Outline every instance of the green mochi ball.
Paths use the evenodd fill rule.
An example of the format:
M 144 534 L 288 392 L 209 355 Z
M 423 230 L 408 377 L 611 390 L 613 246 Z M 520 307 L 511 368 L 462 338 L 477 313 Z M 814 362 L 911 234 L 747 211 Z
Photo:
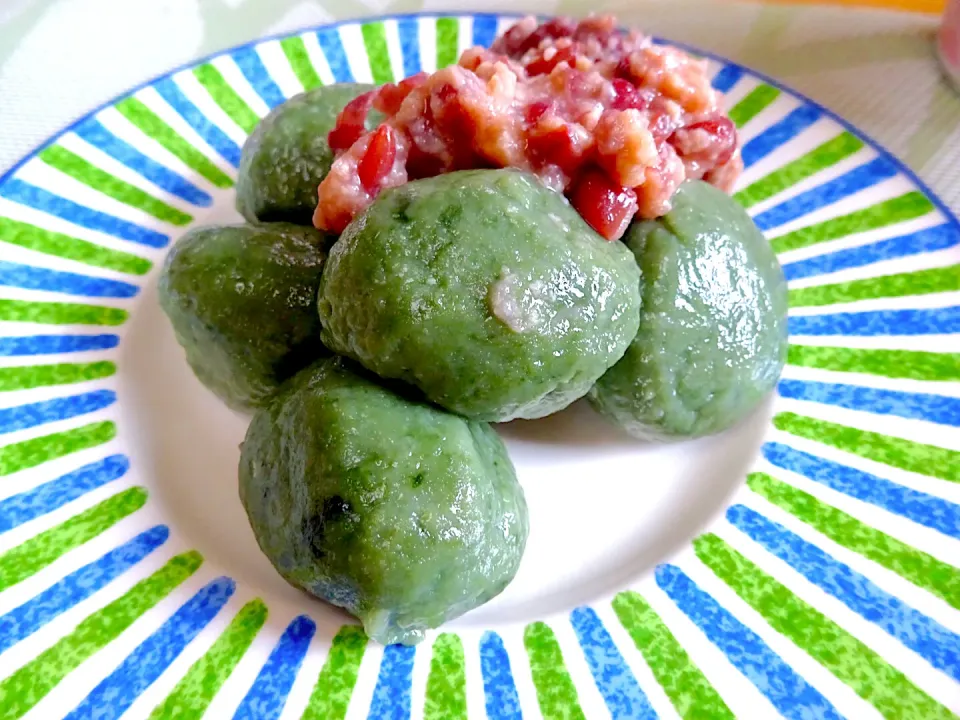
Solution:
M 240 496 L 261 549 L 286 581 L 357 616 L 370 637 L 384 644 L 420 642 L 427 631 L 499 595 L 516 573 L 527 538 L 528 522 L 524 496 L 502 442 L 488 425 L 459 417 L 427 404 L 403 398 L 352 368 L 343 359 L 332 358 L 309 367 L 290 380 L 269 404 L 255 414 L 243 443 L 239 469 Z
M 261 120 L 243 145 L 236 189 L 236 208 L 250 222 L 267 222 L 286 221 L 311 227 L 313 213 L 318 201 L 317 188 L 330 169 L 334 156 L 326 138 L 335 125 L 337 116 L 347 103 L 359 95 L 375 88 L 372 84 L 340 83 L 317 88 L 293 97 L 275 108 Z M 369 129 L 375 128 L 377 113 L 371 113 L 368 122 Z
M 159 301 L 196 377 L 234 410 L 249 411 L 265 402 L 278 388 L 282 382 L 319 357 L 329 354 L 320 341 L 320 324 L 315 307 L 317 289 L 325 257 L 326 236 L 311 228 L 282 223 L 258 226 L 214 226 L 195 229 L 182 236 L 168 254 L 159 279 Z
M 324 341 L 333 351 L 352 358 L 382 377 L 402 380 L 419 388 L 430 401 L 469 418 L 490 421 L 545 417 L 585 395 L 594 382 L 622 356 L 639 327 L 640 275 L 632 255 L 622 243 L 605 241 L 585 223 L 562 195 L 545 187 L 533 175 L 513 170 L 476 170 L 456 172 L 413 182 L 386 191 L 349 225 L 333 247 L 322 277 L 318 300 Z
M 594 407 L 632 435 L 644 439 L 690 438 L 719 432 L 742 420 L 774 387 L 785 363 L 787 347 L 787 286 L 780 266 L 768 242 L 737 201 L 705 182 L 687 182 L 676 192 L 672 210 L 660 219 L 633 223 L 623 240 L 634 253 L 643 275 L 643 302 L 639 331 L 622 359 L 599 380 L 588 395 Z

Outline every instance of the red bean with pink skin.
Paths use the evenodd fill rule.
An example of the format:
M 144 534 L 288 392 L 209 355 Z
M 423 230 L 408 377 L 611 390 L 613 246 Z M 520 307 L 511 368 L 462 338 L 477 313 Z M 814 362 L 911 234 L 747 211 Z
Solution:
M 365 153 L 358 164 L 358 176 L 362 185 L 367 192 L 374 192 L 393 166 L 396 158 L 397 148 L 393 129 L 383 123 L 374 133 Z
M 538 101 L 540 102 L 535 102 L 528 106 L 525 117 L 528 124 L 532 125 L 538 121 L 544 114 L 554 109 L 554 104 L 550 102 Z
M 628 81 L 621 78 L 616 78 L 612 80 L 612 85 L 614 92 L 614 98 L 611 104 L 612 109 L 619 110 L 625 110 L 631 108 L 640 110 L 644 110 L 650 105 L 650 98 L 643 95 L 637 87 Z
M 589 225 L 599 234 L 609 240 L 619 239 L 626 230 L 637 209 L 637 194 L 631 189 L 615 185 L 607 174 L 593 167 L 582 175 L 570 193 L 571 203 Z
M 557 166 L 566 174 L 572 176 L 584 161 L 586 152 L 590 148 L 585 148 L 569 125 L 562 125 L 539 134 L 530 134 L 528 141 L 528 151 L 535 162 L 541 166 L 551 163 Z
M 713 155 L 713 164 L 718 166 L 726 163 L 731 159 L 737 148 L 737 135 L 735 126 L 729 118 L 723 117 L 719 117 L 690 125 L 678 132 L 688 134 L 700 129 L 714 140 L 705 149 L 707 153 Z M 681 157 L 692 154 L 692 152 L 685 152 L 684 142 L 682 136 L 676 139 L 673 143 Z
M 532 76 L 544 74 L 548 74 L 556 67 L 561 64 L 566 64 L 570 66 L 571 62 L 575 60 L 575 56 L 572 50 L 568 48 L 563 48 L 551 53 L 543 53 L 540 58 L 532 61 L 525 66 L 528 75 Z
M 373 105 L 378 90 L 373 90 L 356 97 L 347 104 L 338 116 L 336 125 L 328 136 L 328 143 L 335 152 L 346 150 L 358 140 L 365 132 L 364 124 L 368 114 Z
M 389 83 L 382 86 L 376 93 L 373 103 L 375 109 L 387 115 L 394 115 L 399 109 L 401 104 L 410 92 L 424 83 L 429 74 L 424 71 L 416 74 L 401 81 L 397 84 Z

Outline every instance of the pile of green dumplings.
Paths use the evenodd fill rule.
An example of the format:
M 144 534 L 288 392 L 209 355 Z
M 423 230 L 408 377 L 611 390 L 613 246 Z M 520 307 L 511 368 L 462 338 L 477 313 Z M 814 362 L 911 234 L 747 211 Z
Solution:
M 289 100 L 265 118 L 243 146 L 236 203 L 247 225 L 196 228 L 180 238 L 166 259 L 159 282 L 160 302 L 197 378 L 231 408 L 252 414 L 239 462 L 239 494 L 260 547 L 286 581 L 357 616 L 370 637 L 385 644 L 419 642 L 427 631 L 499 595 L 517 573 L 529 530 L 525 497 L 503 443 L 489 423 L 545 417 L 586 396 L 599 414 L 637 439 L 682 439 L 720 432 L 745 417 L 774 386 L 786 357 L 786 287 L 780 266 L 761 233 L 734 200 L 703 182 L 682 185 L 666 217 L 634 223 L 622 241 L 608 242 L 594 232 L 560 194 L 547 189 L 531 174 L 509 169 L 454 172 L 387 190 L 336 239 L 311 227 L 317 186 L 334 160 L 326 139 L 342 106 L 370 86 L 347 84 L 322 87 Z

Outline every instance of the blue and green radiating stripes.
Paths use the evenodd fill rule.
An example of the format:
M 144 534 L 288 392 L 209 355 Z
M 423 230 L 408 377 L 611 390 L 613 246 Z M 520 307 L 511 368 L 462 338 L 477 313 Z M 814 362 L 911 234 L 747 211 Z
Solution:
M 714 62 L 714 86 L 736 98 L 729 112 L 741 130 L 747 179 L 736 194 L 780 254 L 790 287 L 792 341 L 777 407 L 757 465 L 723 517 L 682 554 L 615 598 L 555 618 L 481 632 L 440 632 L 419 648 L 375 647 L 354 624 L 335 629 L 307 615 L 285 616 L 175 540 L 146 510 L 150 489 L 138 485 L 118 422 L 116 380 L 120 339 L 139 294 L 170 242 L 230 193 L 244 140 L 263 112 L 302 90 L 360 78 L 381 82 L 455 62 L 460 47 L 490 42 L 508 20 L 483 14 L 470 17 L 408 16 L 326 27 L 226 52 L 148 84 L 74 124 L 0 181 L 0 320 L 0 392 L 13 399 L 0 407 L 0 544 L 0 596 L 0 720 L 42 710 L 46 717 L 118 717 L 134 705 L 152 718 L 199 718 L 212 708 L 239 718 L 275 718 L 288 708 L 311 720 L 345 718 L 352 703 L 362 703 L 371 718 L 405 718 L 418 709 L 425 718 L 521 718 L 529 702 L 547 719 L 603 716 L 618 718 L 728 718 L 750 703 L 763 703 L 787 718 L 842 718 L 857 701 L 887 717 L 946 718 L 960 709 L 960 575 L 955 558 L 930 541 L 960 542 L 960 510 L 951 491 L 960 480 L 960 452 L 954 438 L 960 423 L 960 354 L 930 339 L 960 334 L 960 308 L 948 298 L 960 288 L 960 227 L 899 163 L 825 110 L 736 65 Z M 56 691 L 67 677 L 83 677 L 81 698 L 61 703 Z M 800 669 L 813 662 L 849 690 L 847 696 Z M 110 650 L 135 625 L 143 630 L 123 652 Z M 162 676 L 168 679 L 146 708 L 143 698 Z M 892 417 L 887 431 L 860 418 Z M 902 437 L 897 422 L 928 430 Z M 176 663 L 189 646 L 193 661 Z

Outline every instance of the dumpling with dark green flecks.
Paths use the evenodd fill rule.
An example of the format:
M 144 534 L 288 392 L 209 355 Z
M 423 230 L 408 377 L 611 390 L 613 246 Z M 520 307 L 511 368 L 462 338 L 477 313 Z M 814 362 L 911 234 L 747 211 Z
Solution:
M 694 437 L 723 431 L 746 416 L 775 385 L 785 363 L 787 347 L 787 288 L 782 269 L 767 240 L 739 204 L 726 194 L 704 182 L 687 182 L 675 194 L 672 210 L 659 219 L 636 222 L 627 232 L 623 240 L 634 253 L 643 275 L 643 299 L 639 331 L 622 359 L 598 381 L 588 396 L 595 408 L 636 437 L 662 439 Z
M 269 222 L 286 221 L 312 227 L 312 216 L 318 200 L 316 188 L 330 170 L 334 155 L 327 141 L 329 132 L 334 128 L 338 114 L 354 98 L 376 88 L 372 85 L 353 83 L 341 83 L 320 87 L 293 97 L 275 108 L 261 120 L 243 145 L 236 189 L 236 209 L 250 222 Z M 368 129 L 375 127 L 378 113 L 369 113 Z
M 487 424 L 464 419 L 431 405 L 398 395 L 340 358 L 332 358 L 305 369 L 283 386 L 278 396 L 254 415 L 243 443 L 239 468 L 240 496 L 259 546 L 283 578 L 292 584 L 359 617 L 368 636 L 384 644 L 420 642 L 426 632 L 490 600 L 505 588 L 517 571 L 528 533 L 527 506 L 501 439 Z
M 159 300 L 197 378 L 229 406 L 240 411 L 251 410 L 266 401 L 285 380 L 317 358 L 328 354 L 320 339 L 320 323 L 315 309 L 316 293 L 325 259 L 327 238 L 315 229 L 282 223 L 256 226 L 215 226 L 194 229 L 180 238 L 167 256 L 159 281 Z
M 635 260 L 623 243 L 606 241 L 592 230 L 561 194 L 545 187 L 534 175 L 513 170 L 471 170 L 411 182 L 382 192 L 372 205 L 354 219 L 331 250 L 317 299 L 326 345 L 336 352 L 354 359 L 382 377 L 402 380 L 419 388 L 430 401 L 467 417 L 488 421 L 543 417 L 563 408 L 582 396 L 623 353 L 636 333 L 639 320 L 639 274 Z

